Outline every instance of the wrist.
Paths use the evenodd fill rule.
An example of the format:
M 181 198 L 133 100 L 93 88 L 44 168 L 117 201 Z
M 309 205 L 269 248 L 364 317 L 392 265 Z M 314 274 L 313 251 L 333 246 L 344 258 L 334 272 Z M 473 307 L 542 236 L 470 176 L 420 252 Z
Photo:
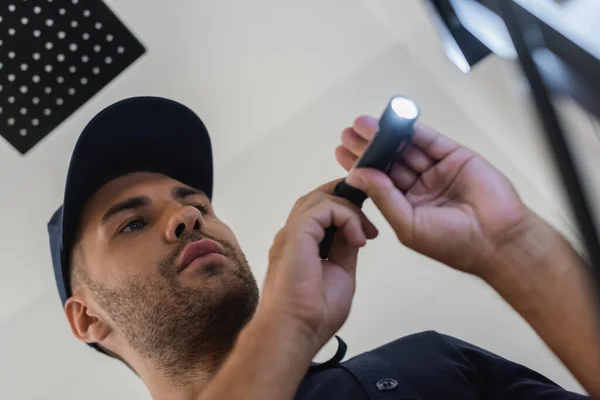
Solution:
M 311 359 L 314 356 L 312 342 L 282 322 L 258 312 L 240 333 L 230 355 L 202 394 L 202 399 L 249 398 L 272 399 L 292 398 L 309 367 Z
M 311 359 L 314 355 L 312 342 L 281 321 L 270 317 L 259 311 L 240 333 L 230 355 L 202 394 L 202 399 L 249 398 L 272 399 L 292 398 L 309 367 Z
M 591 394 L 600 394 L 597 377 L 600 370 L 600 348 L 597 337 L 600 333 L 600 323 L 596 297 L 590 279 L 588 267 L 566 239 L 554 228 L 533 213 L 532 217 L 527 226 L 521 233 L 494 254 L 490 267 L 480 276 L 502 296 L 536 331 Z
M 261 346 L 263 342 L 269 350 L 288 362 L 293 362 L 299 365 L 305 364 L 308 368 L 312 359 L 321 347 L 317 342 L 315 335 L 300 324 L 295 322 L 291 319 L 269 313 L 259 307 L 256 314 L 240 334 L 238 341 L 239 345 Z
M 486 268 L 482 268 L 481 278 L 493 286 L 522 277 L 524 272 L 528 272 L 540 268 L 547 268 L 555 263 L 550 262 L 555 252 L 560 249 L 563 254 L 565 247 L 571 247 L 562 236 L 549 224 L 532 211 L 528 210 L 525 217 L 494 245 Z

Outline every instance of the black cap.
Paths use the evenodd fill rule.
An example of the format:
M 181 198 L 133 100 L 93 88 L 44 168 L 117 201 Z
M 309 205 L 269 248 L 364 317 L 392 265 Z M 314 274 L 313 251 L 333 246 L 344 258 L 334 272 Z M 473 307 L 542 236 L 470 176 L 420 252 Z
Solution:
M 69 257 L 78 227 L 81 212 L 88 199 L 107 182 L 125 174 L 142 171 L 161 173 L 205 192 L 208 197 L 212 198 L 213 174 L 212 153 L 209 135 L 202 121 L 193 111 L 179 103 L 158 97 L 137 97 L 123 100 L 106 108 L 94 117 L 85 128 L 76 143 L 68 170 L 63 204 L 52 217 L 48 225 L 52 258 L 56 282 L 63 305 L 71 295 L 69 265 Z

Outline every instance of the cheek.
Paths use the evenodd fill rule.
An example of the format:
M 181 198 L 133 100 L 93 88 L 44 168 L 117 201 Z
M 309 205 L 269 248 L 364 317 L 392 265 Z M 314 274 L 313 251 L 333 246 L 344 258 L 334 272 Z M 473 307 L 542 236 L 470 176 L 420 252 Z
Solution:
M 149 237 L 130 238 L 131 240 L 124 240 L 120 243 L 116 244 L 110 248 L 110 255 L 109 260 L 111 272 L 113 276 L 124 278 L 145 277 L 156 273 L 158 264 L 168 251 L 165 244 L 159 241 Z
M 207 222 L 204 228 L 205 232 L 218 238 L 225 240 L 233 245 L 239 249 L 239 244 L 235 235 L 229 226 L 220 221 L 211 221 Z

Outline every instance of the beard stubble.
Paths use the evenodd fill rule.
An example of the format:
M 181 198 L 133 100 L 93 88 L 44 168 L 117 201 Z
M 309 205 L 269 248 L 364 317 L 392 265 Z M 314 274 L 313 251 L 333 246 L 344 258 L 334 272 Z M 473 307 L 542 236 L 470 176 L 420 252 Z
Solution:
M 160 262 L 157 267 L 158 273 L 147 277 L 133 277 L 111 288 L 89 281 L 90 289 L 96 299 L 118 326 L 130 346 L 141 356 L 150 360 L 163 374 L 174 382 L 184 385 L 195 377 L 199 366 L 206 372 L 214 372 L 231 349 L 240 331 L 252 317 L 258 304 L 259 291 L 244 254 L 229 242 L 198 231 L 194 231 L 181 237 L 177 248 Z M 177 280 L 176 262 L 186 245 L 203 238 L 211 239 L 222 245 L 228 257 L 234 263 L 233 267 L 221 265 L 206 265 L 204 270 L 215 271 L 210 273 L 199 287 L 183 287 Z

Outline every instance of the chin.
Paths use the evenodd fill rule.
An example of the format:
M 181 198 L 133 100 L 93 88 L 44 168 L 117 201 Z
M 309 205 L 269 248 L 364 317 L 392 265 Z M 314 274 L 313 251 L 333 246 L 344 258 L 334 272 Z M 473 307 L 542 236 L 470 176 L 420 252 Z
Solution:
M 245 283 L 247 276 L 250 272 L 246 270 L 242 270 L 233 262 L 229 259 L 216 260 L 198 265 L 191 265 L 180 273 L 180 278 L 184 286 L 195 286 L 199 285 L 208 286 L 218 285 L 225 282 L 229 285 L 237 283 Z

